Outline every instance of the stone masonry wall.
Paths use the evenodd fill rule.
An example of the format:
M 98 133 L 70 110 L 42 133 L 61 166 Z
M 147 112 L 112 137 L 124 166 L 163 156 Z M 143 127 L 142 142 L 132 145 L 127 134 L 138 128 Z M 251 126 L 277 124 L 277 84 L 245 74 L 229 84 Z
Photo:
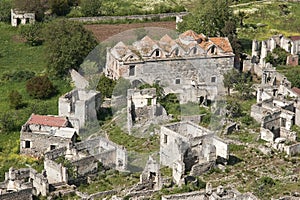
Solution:
M 33 199 L 32 192 L 32 188 L 27 188 L 29 189 L 24 189 L 17 192 L 6 193 L 4 194 L 0 194 L 0 199 L 3 200 L 31 200 Z
M 20 141 L 20 153 L 23 154 L 29 155 L 36 156 L 38 157 L 43 155 L 46 151 L 50 150 L 50 145 L 55 145 L 57 149 L 58 148 L 66 146 L 71 142 L 71 139 L 66 138 L 58 137 L 48 134 L 43 134 L 28 132 L 21 132 Z M 30 141 L 30 148 L 25 148 L 25 141 Z

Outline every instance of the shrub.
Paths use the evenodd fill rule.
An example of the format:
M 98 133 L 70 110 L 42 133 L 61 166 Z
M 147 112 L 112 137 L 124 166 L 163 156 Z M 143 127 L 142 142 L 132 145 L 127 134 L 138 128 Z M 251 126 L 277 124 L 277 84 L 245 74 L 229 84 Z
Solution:
M 21 36 L 26 39 L 26 43 L 32 46 L 37 46 L 42 44 L 43 42 L 41 30 L 42 30 L 43 24 L 41 23 L 33 23 L 35 24 L 30 24 L 21 26 L 20 33 Z
M 0 3 L 0 21 L 7 22 L 11 21 L 10 20 L 10 18 L 11 12 L 10 14 L 11 5 L 11 1 L 7 0 L 1 0 Z
M 9 98 L 10 107 L 16 109 L 20 108 L 24 105 L 22 101 L 22 96 L 18 91 L 14 90 L 12 90 L 9 94 L 8 98 Z
M 29 95 L 33 97 L 34 98 L 41 99 L 45 99 L 50 97 L 56 93 L 56 90 L 52 83 L 48 77 L 49 76 L 35 76 L 27 81 L 26 85 L 26 89 Z

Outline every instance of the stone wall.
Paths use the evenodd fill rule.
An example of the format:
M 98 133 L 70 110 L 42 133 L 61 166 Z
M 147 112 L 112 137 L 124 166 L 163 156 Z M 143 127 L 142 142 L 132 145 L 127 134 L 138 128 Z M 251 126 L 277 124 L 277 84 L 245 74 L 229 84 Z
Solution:
M 216 148 L 216 156 L 219 156 L 225 159 L 228 159 L 229 157 L 229 148 L 228 144 L 224 142 L 219 138 L 216 136 L 215 135 L 212 139 L 212 143 Z
M 47 196 L 47 195 L 49 192 L 49 186 L 48 179 L 46 177 L 39 173 L 37 173 L 37 171 L 33 169 L 31 169 L 30 172 L 30 179 L 32 180 L 32 184 L 35 189 L 34 195 L 38 196 L 40 193 L 43 196 Z
M 285 151 L 287 155 L 292 156 L 296 155 L 300 153 L 300 143 L 296 143 L 298 144 L 294 144 L 289 146 L 285 146 Z
M 61 156 L 65 156 L 65 153 L 67 149 L 67 147 L 61 147 L 63 148 L 58 148 L 47 152 L 45 153 L 44 158 L 47 159 L 53 160 Z
M 67 146 L 71 141 L 72 143 L 72 139 L 67 138 L 59 137 L 49 134 L 36 133 L 30 132 L 21 132 L 20 139 L 20 153 L 23 154 L 39 157 L 43 155 L 45 152 L 50 150 L 50 146 L 53 145 L 57 148 L 63 147 Z M 30 148 L 26 148 L 26 141 L 30 141 Z
M 0 199 L 3 200 L 32 200 L 33 198 L 32 192 L 32 188 L 26 188 L 28 189 L 23 189 L 19 191 L 15 192 L 6 193 L 4 194 L 0 194 Z
M 161 19 L 169 17 L 184 16 L 188 14 L 187 12 L 181 12 L 177 13 L 169 13 L 157 14 L 139 15 L 121 16 L 110 16 L 92 17 L 87 17 L 73 18 L 69 18 L 69 20 L 84 22 L 91 22 L 102 21 L 113 20 L 111 21 L 120 20 L 140 20 L 157 18 Z
M 215 166 L 215 162 L 213 161 L 209 161 L 211 162 L 206 162 L 198 163 L 194 165 L 193 166 L 190 173 L 191 176 L 199 176 L 211 169 Z
M 188 193 L 181 194 L 177 194 L 165 196 L 162 196 L 162 200 L 197 200 L 204 199 L 205 197 L 205 192 L 203 191 L 197 191 Z
M 46 171 L 48 180 L 50 184 L 53 183 L 65 182 L 66 184 L 68 181 L 68 179 L 67 168 L 63 167 L 62 164 L 59 164 L 54 161 L 46 159 L 44 162 L 44 168 Z
M 202 118 L 205 114 L 200 114 L 202 115 L 195 115 L 185 116 L 181 116 L 181 121 L 188 121 L 192 122 L 196 124 L 199 124 L 200 123 Z
M 269 130 L 261 127 L 260 130 L 260 135 L 261 139 L 269 142 L 273 142 L 275 138 L 274 134 Z
M 89 157 L 82 158 L 71 163 L 74 165 L 79 176 L 81 176 L 92 173 L 97 172 L 98 168 L 98 163 L 94 156 L 87 156 Z

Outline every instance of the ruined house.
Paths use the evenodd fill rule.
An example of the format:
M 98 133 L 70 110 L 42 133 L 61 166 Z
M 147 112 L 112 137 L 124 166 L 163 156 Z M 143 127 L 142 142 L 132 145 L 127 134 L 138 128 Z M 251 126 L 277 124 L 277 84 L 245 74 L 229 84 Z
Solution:
M 276 148 L 284 151 L 291 155 L 295 154 L 299 150 L 297 142 L 296 144 L 297 136 L 296 132 L 292 131 L 292 125 L 300 125 L 300 117 L 299 100 L 298 88 L 291 88 L 291 83 L 287 80 L 285 76 L 277 72 L 275 68 L 266 65 L 262 72 L 261 84 L 257 86 L 257 103 L 251 106 L 251 115 L 257 122 L 261 123 L 260 134 L 260 138 L 264 140 L 275 144 Z M 295 143 L 295 145 L 286 146 L 278 147 L 280 142 L 281 143 L 286 140 L 291 143 Z
M 215 165 L 217 159 L 223 160 L 227 160 L 229 157 L 229 150 L 228 145 L 224 142 L 211 131 L 203 127 L 201 127 L 191 122 L 179 122 L 173 123 L 161 127 L 160 140 L 160 161 L 162 165 L 167 166 L 173 168 L 173 178 L 177 184 L 182 181 L 184 175 L 189 171 L 191 176 L 198 176 L 211 168 Z
M 23 168 L 18 170 L 11 168 L 10 168 L 8 172 L 5 173 L 5 178 L 4 182 L 0 182 L 0 199 L 3 200 L 9 200 L 13 199 L 18 200 L 25 200 L 23 199 L 29 200 L 33 199 L 33 195 L 37 196 L 39 195 L 46 196 L 49 192 L 49 185 L 48 181 L 46 177 L 43 173 L 37 173 L 35 169 L 29 168 Z
M 219 186 L 216 188 L 212 188 L 211 184 L 207 182 L 206 190 L 202 190 L 198 191 L 183 193 L 179 194 L 167 195 L 162 196 L 162 200 L 213 200 L 223 200 L 221 199 L 228 200 L 258 200 L 258 198 L 251 193 L 248 192 L 243 194 L 238 191 L 239 190 L 228 188 L 224 188 L 223 186 Z
M 262 66 L 266 65 L 265 59 L 267 55 L 268 52 L 272 52 L 276 47 L 281 47 L 291 55 L 287 57 L 287 64 L 295 66 L 298 65 L 298 60 L 300 53 L 300 36 L 297 36 L 285 37 L 282 35 L 275 35 L 273 36 L 267 40 L 259 42 L 260 41 L 253 40 L 252 45 L 252 55 L 253 63 L 258 63 Z
M 64 116 L 68 117 L 71 121 L 74 119 L 79 120 L 79 128 L 82 128 L 89 121 L 93 121 L 97 119 L 97 111 L 100 105 L 101 98 L 100 93 L 96 91 L 92 91 L 84 89 L 75 89 L 65 94 L 59 98 L 59 116 Z
M 102 137 L 97 137 L 85 141 L 74 144 L 70 144 L 64 147 L 50 151 L 45 154 L 44 167 L 50 184 L 51 183 L 56 183 L 63 182 L 67 184 L 75 182 L 79 179 L 86 179 L 87 175 L 95 173 L 98 171 L 98 162 L 100 162 L 106 167 L 113 168 L 122 171 L 126 170 L 127 164 L 127 153 L 125 148 L 114 143 Z M 63 162 L 59 162 L 59 158 L 63 158 L 72 166 L 72 170 L 66 166 L 65 167 Z
M 127 110 L 128 114 L 127 117 L 129 134 L 131 129 L 134 125 L 139 124 L 141 125 L 148 121 L 154 120 L 158 120 L 163 121 L 163 119 L 158 117 L 162 116 L 162 117 L 167 115 L 167 114 L 164 108 L 157 102 L 156 89 L 154 88 L 148 88 L 144 89 L 128 89 L 127 92 Z
M 142 39 L 133 43 L 132 45 L 127 45 L 122 42 L 117 43 L 114 47 L 107 49 L 107 54 L 105 75 L 113 79 L 118 79 L 121 77 L 128 79 L 135 85 L 146 83 L 152 84 L 157 83 L 164 87 L 166 93 L 175 93 L 180 94 L 180 102 L 185 102 L 190 101 L 202 103 L 207 99 L 214 99 L 218 95 L 222 95 L 225 91 L 223 84 L 223 74 L 227 71 L 233 68 L 234 60 L 234 55 L 228 39 L 220 37 L 208 37 L 202 34 L 198 34 L 190 30 L 182 34 L 176 40 L 167 35 L 163 36 L 160 40 L 154 40 L 147 35 Z
M 30 23 L 31 24 L 35 22 L 35 14 L 33 13 L 28 13 L 24 11 L 20 11 L 12 9 L 11 10 L 11 25 L 15 27 L 21 24 L 23 25 L 26 24 Z
M 69 143 L 74 144 L 78 136 L 78 130 L 74 128 L 70 122 L 67 117 L 52 116 L 48 116 L 32 114 L 26 123 L 22 126 L 20 134 L 20 153 L 23 154 L 39 157 L 43 155 L 47 151 L 57 148 L 63 147 L 68 145 Z

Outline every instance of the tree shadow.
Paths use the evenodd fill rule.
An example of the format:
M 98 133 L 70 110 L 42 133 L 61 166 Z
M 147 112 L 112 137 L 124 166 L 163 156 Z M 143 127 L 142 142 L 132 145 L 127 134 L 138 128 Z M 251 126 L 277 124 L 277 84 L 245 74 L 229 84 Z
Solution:
M 238 163 L 242 162 L 243 160 L 239 158 L 234 155 L 229 155 L 229 159 L 228 160 L 227 165 L 231 165 L 232 166 L 237 164 Z

